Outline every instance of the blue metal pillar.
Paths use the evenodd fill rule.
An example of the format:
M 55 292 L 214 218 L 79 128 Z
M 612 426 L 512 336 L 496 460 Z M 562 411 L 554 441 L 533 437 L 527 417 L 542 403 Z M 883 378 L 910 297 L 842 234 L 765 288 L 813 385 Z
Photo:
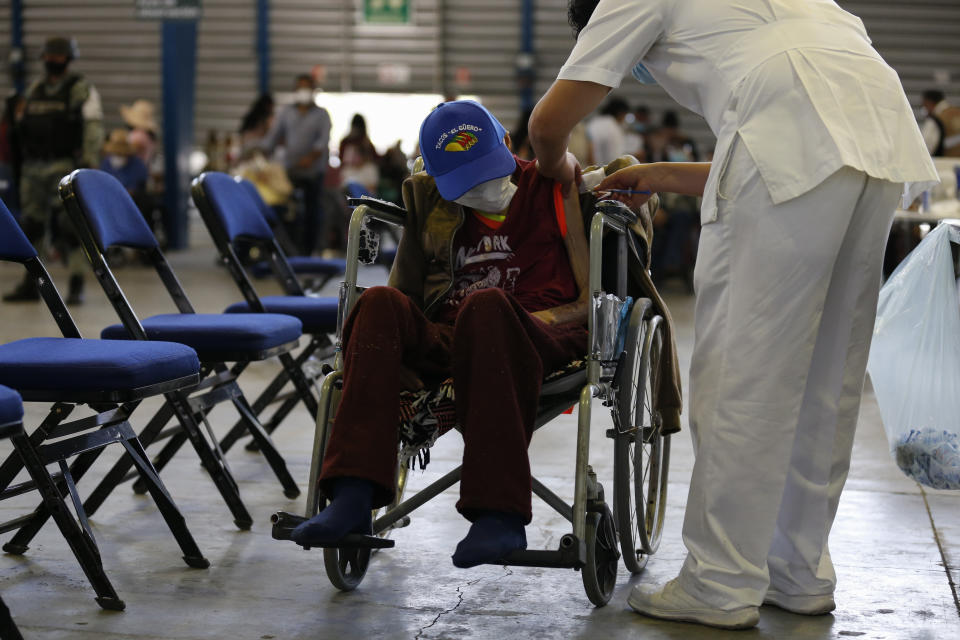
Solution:
M 23 44 L 23 0 L 11 0 L 11 43 L 10 60 L 12 81 L 16 92 L 22 94 L 25 89 L 25 58 Z
M 534 103 L 534 88 L 536 76 L 534 52 L 534 0 L 523 0 L 522 9 L 521 42 L 521 52 L 517 60 L 517 71 L 520 94 L 521 109 L 524 113 L 532 110 Z
M 270 65 L 269 16 L 270 0 L 257 0 L 257 25 L 256 44 L 258 60 L 258 88 L 261 95 L 270 93 Z
M 170 249 L 182 249 L 187 247 L 188 239 L 187 216 L 190 178 L 189 157 L 193 149 L 197 24 L 195 20 L 165 20 L 161 25 L 162 41 L 163 140 L 165 164 L 165 226 Z

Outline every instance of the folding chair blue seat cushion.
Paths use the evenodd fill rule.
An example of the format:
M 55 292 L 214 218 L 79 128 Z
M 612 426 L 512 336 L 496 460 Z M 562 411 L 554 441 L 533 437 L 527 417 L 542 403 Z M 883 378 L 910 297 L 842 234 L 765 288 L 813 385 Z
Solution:
M 344 273 L 346 268 L 346 260 L 337 258 L 326 258 L 302 256 L 290 256 L 286 258 L 293 271 L 298 274 L 314 275 L 332 277 Z M 252 264 L 251 271 L 255 277 L 268 277 L 271 272 L 271 264 L 265 261 Z
M 24 339 L 0 345 L 0 383 L 21 390 L 44 391 L 106 391 L 131 390 L 194 375 L 199 371 L 200 363 L 194 350 L 184 345 L 171 342 L 146 342 L 112 341 L 71 338 L 38 337 Z
M 303 330 L 307 334 L 332 333 L 336 331 L 338 307 L 338 299 L 330 297 L 320 298 L 305 296 L 265 296 L 260 298 L 268 313 L 279 314 L 284 314 L 298 318 L 302 322 Z M 246 301 L 232 304 L 224 311 L 228 314 L 247 313 L 251 310 Z
M 203 356 L 218 353 L 255 353 L 268 350 L 298 340 L 302 332 L 301 320 L 288 315 L 255 313 L 241 314 L 210 314 L 176 313 L 157 315 L 143 320 L 141 324 L 150 340 L 163 340 L 189 345 Z M 105 327 L 100 336 L 105 339 L 131 339 L 130 335 L 122 324 Z
M 23 417 L 23 409 L 21 397 L 16 391 L 4 386 L 0 386 L 0 426 L 16 423 L 21 421 Z

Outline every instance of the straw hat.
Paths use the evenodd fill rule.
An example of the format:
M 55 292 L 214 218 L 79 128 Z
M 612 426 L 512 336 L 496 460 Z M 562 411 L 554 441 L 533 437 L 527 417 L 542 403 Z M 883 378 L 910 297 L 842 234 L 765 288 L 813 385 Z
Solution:
M 109 137 L 105 143 L 103 148 L 103 152 L 108 155 L 129 156 L 133 155 L 133 149 L 127 138 L 127 132 L 121 129 L 116 129 L 110 132 Z
M 121 105 L 120 108 L 121 116 L 126 123 L 132 127 L 142 129 L 156 133 L 158 127 L 155 118 L 153 105 L 150 101 L 143 99 L 138 99 L 131 106 Z

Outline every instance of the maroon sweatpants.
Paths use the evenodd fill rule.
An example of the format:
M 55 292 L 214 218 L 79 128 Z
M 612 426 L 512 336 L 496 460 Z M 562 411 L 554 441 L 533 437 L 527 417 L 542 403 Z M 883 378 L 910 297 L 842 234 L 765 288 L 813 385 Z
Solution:
M 460 499 L 456 508 L 469 519 L 476 510 L 493 510 L 521 514 L 529 523 L 531 516 L 531 480 L 527 449 L 533 431 L 542 376 L 586 354 L 587 330 L 581 325 L 548 325 L 527 313 L 513 298 L 500 289 L 487 289 L 471 294 L 462 303 L 454 326 L 430 322 L 405 295 L 390 287 L 374 287 L 361 294 L 344 327 L 344 386 L 321 473 L 321 483 L 343 476 L 366 478 L 382 489 L 374 497 L 374 506 L 384 506 L 392 500 L 399 433 L 400 377 L 402 364 L 418 374 L 425 384 L 436 383 L 453 374 L 457 416 L 465 441 Z

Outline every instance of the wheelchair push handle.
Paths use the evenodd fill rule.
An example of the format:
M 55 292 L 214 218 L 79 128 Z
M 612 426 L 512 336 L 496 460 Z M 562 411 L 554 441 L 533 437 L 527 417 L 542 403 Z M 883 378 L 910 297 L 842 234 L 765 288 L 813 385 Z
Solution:
M 407 213 L 405 209 L 391 202 L 368 196 L 364 196 L 357 198 L 347 198 L 348 206 L 357 207 L 364 205 L 376 213 L 387 214 L 388 218 L 382 221 L 402 224 L 402 220 L 406 218 Z
M 619 222 L 625 226 L 629 226 L 637 222 L 638 218 L 637 214 L 633 211 L 625 204 L 616 200 L 601 200 L 595 204 L 597 210 L 607 216 Z

